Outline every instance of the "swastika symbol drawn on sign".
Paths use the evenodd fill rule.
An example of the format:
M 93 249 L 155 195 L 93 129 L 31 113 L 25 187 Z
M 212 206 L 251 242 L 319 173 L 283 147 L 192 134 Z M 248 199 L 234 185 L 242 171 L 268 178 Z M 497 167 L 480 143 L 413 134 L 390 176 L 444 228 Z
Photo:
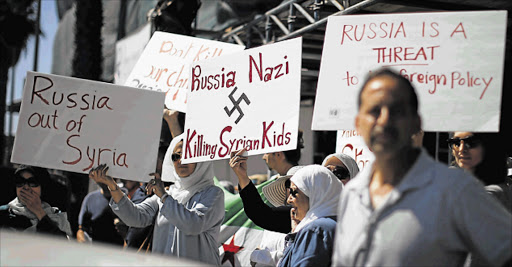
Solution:
M 247 96 L 243 92 L 241 95 L 236 101 L 233 97 L 233 96 L 237 89 L 237 87 L 235 87 L 231 93 L 230 92 L 229 97 L 234 106 L 230 111 L 227 106 L 223 108 L 230 118 L 236 108 L 237 112 L 238 110 L 239 115 L 235 122 L 236 125 L 243 117 L 245 115 L 240 107 L 240 104 L 243 99 L 248 106 L 251 103 Z

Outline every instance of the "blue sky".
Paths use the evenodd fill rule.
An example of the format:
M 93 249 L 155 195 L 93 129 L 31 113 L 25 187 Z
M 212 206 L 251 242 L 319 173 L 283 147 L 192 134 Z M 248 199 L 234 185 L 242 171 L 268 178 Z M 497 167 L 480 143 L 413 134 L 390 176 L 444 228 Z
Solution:
M 51 73 L 52 58 L 53 52 L 53 43 L 57 28 L 58 20 L 57 10 L 55 0 L 42 0 L 41 13 L 41 26 L 44 36 L 40 36 L 38 54 L 38 67 L 36 71 L 44 73 Z M 20 58 L 16 66 L 10 69 L 7 87 L 7 103 L 10 104 L 12 86 L 14 85 L 14 101 L 18 101 L 21 99 L 26 71 L 34 71 L 35 40 L 35 36 L 28 39 L 26 49 L 22 51 Z M 5 133 L 9 134 L 9 115 L 7 112 L 6 117 L 6 122 Z M 17 114 L 13 119 L 12 133 L 16 131 Z M 15 78 L 13 82 L 12 78 L 12 71 L 15 70 Z

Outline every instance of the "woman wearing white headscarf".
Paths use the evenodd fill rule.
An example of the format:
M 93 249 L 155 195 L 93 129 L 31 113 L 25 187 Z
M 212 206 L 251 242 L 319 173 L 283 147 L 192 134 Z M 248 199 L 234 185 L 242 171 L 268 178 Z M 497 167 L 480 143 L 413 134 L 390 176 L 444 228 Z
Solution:
M 112 178 L 106 175 L 108 168 L 104 164 L 92 170 L 89 176 L 97 182 L 104 183 L 108 186 L 112 194 L 110 205 L 113 210 L 126 225 L 136 227 L 145 227 L 154 223 L 152 247 L 152 252 L 166 254 L 195 260 L 214 265 L 220 265 L 219 249 L 220 243 L 218 239 L 222 222 L 224 218 L 224 195 L 221 188 L 215 186 L 213 180 L 214 174 L 211 162 L 205 162 L 190 164 L 181 164 L 181 157 L 183 149 L 183 134 L 173 139 L 165 156 L 162 171 L 163 180 L 175 182 L 166 192 L 162 181 L 158 175 L 148 183 L 147 191 L 156 193 L 139 204 L 133 204 L 122 192 Z
M 336 225 L 336 218 L 338 202 L 343 186 L 343 185 L 334 174 L 323 166 L 315 165 L 309 165 L 299 170 L 291 177 L 290 194 L 288 198 L 288 203 L 292 206 L 291 215 L 293 222 L 300 222 L 286 238 L 286 245 L 283 257 L 277 265 L 281 267 L 286 266 L 330 266 Z
M 350 156 L 343 153 L 335 153 L 327 156 L 321 164 L 326 167 L 338 177 L 343 184 L 345 184 L 351 179 L 355 177 L 359 172 L 359 168 L 355 160 Z

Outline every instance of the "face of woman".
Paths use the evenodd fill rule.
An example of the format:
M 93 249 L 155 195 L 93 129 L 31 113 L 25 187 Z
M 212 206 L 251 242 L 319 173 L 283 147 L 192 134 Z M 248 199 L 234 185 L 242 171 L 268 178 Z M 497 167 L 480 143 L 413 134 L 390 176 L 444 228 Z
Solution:
M 175 148 L 174 147 L 173 153 L 171 158 L 173 162 L 176 173 L 182 178 L 188 177 L 190 175 L 194 172 L 196 165 L 196 163 L 188 164 L 181 164 L 182 149 L 183 143 L 184 142 L 179 142 Z
M 341 160 L 334 156 L 328 158 L 324 166 L 334 173 L 343 184 L 346 184 L 350 179 L 350 174 L 347 168 L 343 163 Z
M 19 197 L 22 190 L 31 191 L 35 192 L 40 198 L 41 194 L 41 188 L 40 184 L 33 175 L 32 173 L 25 171 L 24 171 L 20 173 L 21 178 L 16 178 L 16 192 L 18 197 Z
M 482 162 L 484 154 L 484 150 L 482 145 L 478 142 L 473 142 L 472 140 L 474 135 L 470 132 L 455 132 L 452 140 L 456 140 L 451 145 L 453 155 L 458 166 L 462 168 L 466 169 L 472 172 L 475 170 L 476 166 Z
M 295 215 L 295 218 L 300 221 L 304 218 L 309 209 L 309 198 L 299 189 L 296 186 L 293 182 L 291 182 L 290 187 L 290 194 L 289 194 L 287 202 L 292 206 L 292 213 L 296 214 Z

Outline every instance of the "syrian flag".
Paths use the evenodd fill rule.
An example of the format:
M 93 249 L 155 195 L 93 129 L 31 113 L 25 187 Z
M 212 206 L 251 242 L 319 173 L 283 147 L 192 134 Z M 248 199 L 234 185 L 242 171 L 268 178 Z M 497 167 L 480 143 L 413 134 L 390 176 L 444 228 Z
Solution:
M 222 266 L 229 266 L 233 267 L 238 266 L 250 266 L 250 256 L 253 250 L 257 248 L 261 242 L 263 234 L 263 229 L 254 224 L 247 216 L 244 211 L 242 200 L 238 194 L 232 194 L 226 190 L 223 189 L 225 194 L 225 218 L 222 226 L 219 239 L 222 244 L 219 248 Z M 271 206 L 262 193 L 262 187 L 273 181 L 271 180 L 256 186 L 259 193 L 265 203 Z M 218 186 L 222 188 L 219 184 Z

